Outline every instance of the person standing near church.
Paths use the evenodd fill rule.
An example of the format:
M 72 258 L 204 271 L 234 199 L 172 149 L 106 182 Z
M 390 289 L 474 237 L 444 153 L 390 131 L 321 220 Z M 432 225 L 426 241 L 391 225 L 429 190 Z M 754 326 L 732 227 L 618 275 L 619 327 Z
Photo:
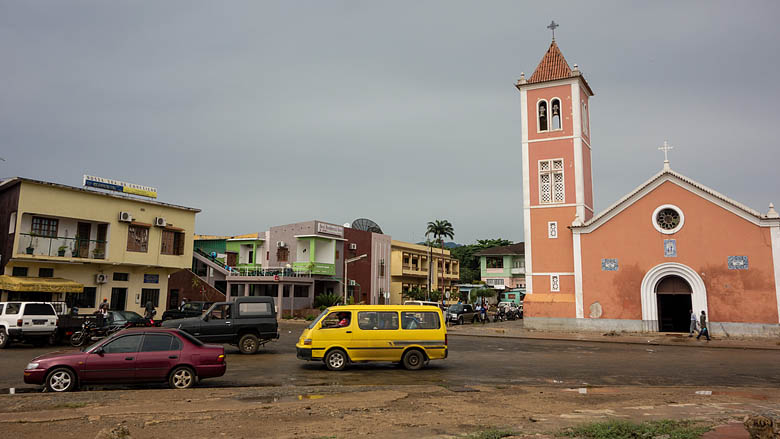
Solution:
M 692 311 L 694 310 L 689 310 L 690 316 L 690 326 L 689 337 L 693 337 L 694 334 L 697 328 L 698 319 L 696 313 Z
M 708 329 L 707 325 L 707 321 L 706 314 L 704 310 L 702 310 L 699 323 L 700 323 L 700 331 L 697 337 L 697 341 L 703 335 L 705 335 L 708 342 L 711 340 Z

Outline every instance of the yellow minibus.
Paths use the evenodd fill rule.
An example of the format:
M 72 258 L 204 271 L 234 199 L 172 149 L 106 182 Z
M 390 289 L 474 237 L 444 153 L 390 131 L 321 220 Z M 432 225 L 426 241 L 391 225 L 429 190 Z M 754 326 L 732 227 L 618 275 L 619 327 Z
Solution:
M 296 345 L 298 358 L 304 360 L 322 360 L 328 369 L 337 371 L 345 369 L 349 363 L 376 361 L 399 362 L 408 370 L 419 370 L 431 360 L 448 358 L 446 326 L 441 311 L 438 307 L 415 305 L 348 305 L 328 307 L 304 330 Z

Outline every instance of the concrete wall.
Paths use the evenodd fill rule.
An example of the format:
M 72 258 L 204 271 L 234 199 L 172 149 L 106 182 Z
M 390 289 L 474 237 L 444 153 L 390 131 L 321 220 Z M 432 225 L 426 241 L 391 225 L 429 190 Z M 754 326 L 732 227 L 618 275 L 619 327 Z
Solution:
M 601 304 L 604 319 L 642 319 L 642 312 L 640 296 L 642 279 L 652 267 L 665 262 L 676 262 L 690 267 L 700 275 L 706 287 L 709 316 L 713 321 L 740 323 L 778 324 L 778 313 L 769 228 L 755 225 L 668 180 L 591 233 L 582 234 L 583 294 L 585 311 L 594 301 Z M 657 206 L 672 203 L 683 211 L 684 226 L 672 235 L 663 234 L 654 228 L 652 216 Z M 749 266 L 747 270 L 728 269 L 728 256 L 748 256 Z M 618 271 L 601 271 L 601 258 L 618 258 L 619 266 Z M 664 257 L 664 239 L 676 240 L 677 257 Z
M 91 313 L 103 298 L 111 299 L 112 288 L 127 288 L 125 309 L 143 315 L 144 304 L 140 303 L 141 289 L 160 289 L 158 311 L 166 309 L 168 294 L 168 275 L 178 270 L 159 267 L 146 267 L 126 265 L 94 264 L 65 264 L 56 262 L 36 261 L 13 261 L 6 266 L 4 274 L 11 275 L 14 266 L 28 267 L 28 277 L 37 277 L 40 268 L 52 268 L 54 272 L 54 277 L 68 279 L 82 284 L 86 287 L 96 287 L 96 305 L 88 308 L 80 308 L 80 313 Z M 158 275 L 159 283 L 144 283 L 144 274 Z M 113 281 L 114 272 L 129 274 L 128 281 Z M 96 276 L 99 272 L 108 276 L 108 283 L 100 284 L 96 283 Z M 54 294 L 52 300 L 65 300 L 65 295 Z M 7 298 L 4 292 L 1 301 Z
M 110 196 L 75 189 L 71 190 L 57 186 L 44 185 L 23 181 L 21 185 L 15 242 L 20 242 L 19 232 L 29 232 L 29 228 L 22 231 L 22 219 L 33 214 L 99 223 L 109 224 L 106 263 L 115 264 L 131 264 L 181 269 L 188 268 L 191 264 L 195 218 L 196 211 L 180 209 L 160 204 L 155 204 L 134 199 Z M 153 224 L 156 217 L 164 217 L 171 226 L 183 229 L 185 234 L 184 251 L 182 255 L 164 255 L 160 253 L 161 247 L 162 228 L 150 226 L 147 253 L 127 251 L 128 223 L 118 222 L 119 212 L 130 212 L 135 220 L 142 223 Z M 29 258 L 23 251 L 18 251 L 20 245 L 16 245 L 14 258 Z M 71 259 L 64 256 L 63 261 Z
M 603 332 L 607 331 L 628 332 L 647 332 L 648 323 L 641 320 L 625 319 L 591 319 L 557 318 L 524 317 L 524 327 L 528 329 L 539 330 L 580 332 L 584 331 Z M 746 323 L 718 322 L 709 322 L 708 325 L 711 335 L 718 337 L 780 337 L 780 325 L 774 324 Z

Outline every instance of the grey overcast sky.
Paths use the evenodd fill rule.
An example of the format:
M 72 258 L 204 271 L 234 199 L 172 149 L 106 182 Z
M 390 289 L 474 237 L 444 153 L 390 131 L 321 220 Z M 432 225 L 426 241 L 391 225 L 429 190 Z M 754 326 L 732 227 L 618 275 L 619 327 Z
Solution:
M 591 100 L 595 202 L 599 212 L 662 168 L 663 154 L 656 149 L 666 138 L 675 147 L 670 156 L 672 168 L 764 213 L 770 201 L 780 202 L 777 129 L 780 124 L 780 26 L 780 2 L 680 1 L 629 2 L 411 1 L 16 1 L 0 1 L 0 157 L 0 176 L 23 176 L 79 186 L 84 173 L 158 187 L 160 200 L 201 208 L 196 227 L 198 233 L 233 234 L 263 231 L 270 226 L 314 219 L 343 223 L 362 216 L 375 220 L 395 239 L 421 241 L 427 220 L 448 219 L 454 224 L 457 243 L 496 237 L 523 240 L 520 99 L 513 84 L 523 71 L 529 76 L 549 46 L 550 32 L 544 27 L 553 19 L 560 24 L 555 38 L 569 63 L 577 63 L 597 95 Z

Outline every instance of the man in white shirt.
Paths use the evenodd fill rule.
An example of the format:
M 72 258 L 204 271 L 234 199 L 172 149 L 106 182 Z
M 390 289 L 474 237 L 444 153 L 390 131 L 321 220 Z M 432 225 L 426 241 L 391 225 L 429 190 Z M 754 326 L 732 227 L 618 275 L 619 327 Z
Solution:
M 689 337 L 693 337 L 695 330 L 696 332 L 697 325 L 697 321 L 698 319 L 696 313 L 693 312 L 693 310 L 689 310 L 690 316 L 690 328 Z

